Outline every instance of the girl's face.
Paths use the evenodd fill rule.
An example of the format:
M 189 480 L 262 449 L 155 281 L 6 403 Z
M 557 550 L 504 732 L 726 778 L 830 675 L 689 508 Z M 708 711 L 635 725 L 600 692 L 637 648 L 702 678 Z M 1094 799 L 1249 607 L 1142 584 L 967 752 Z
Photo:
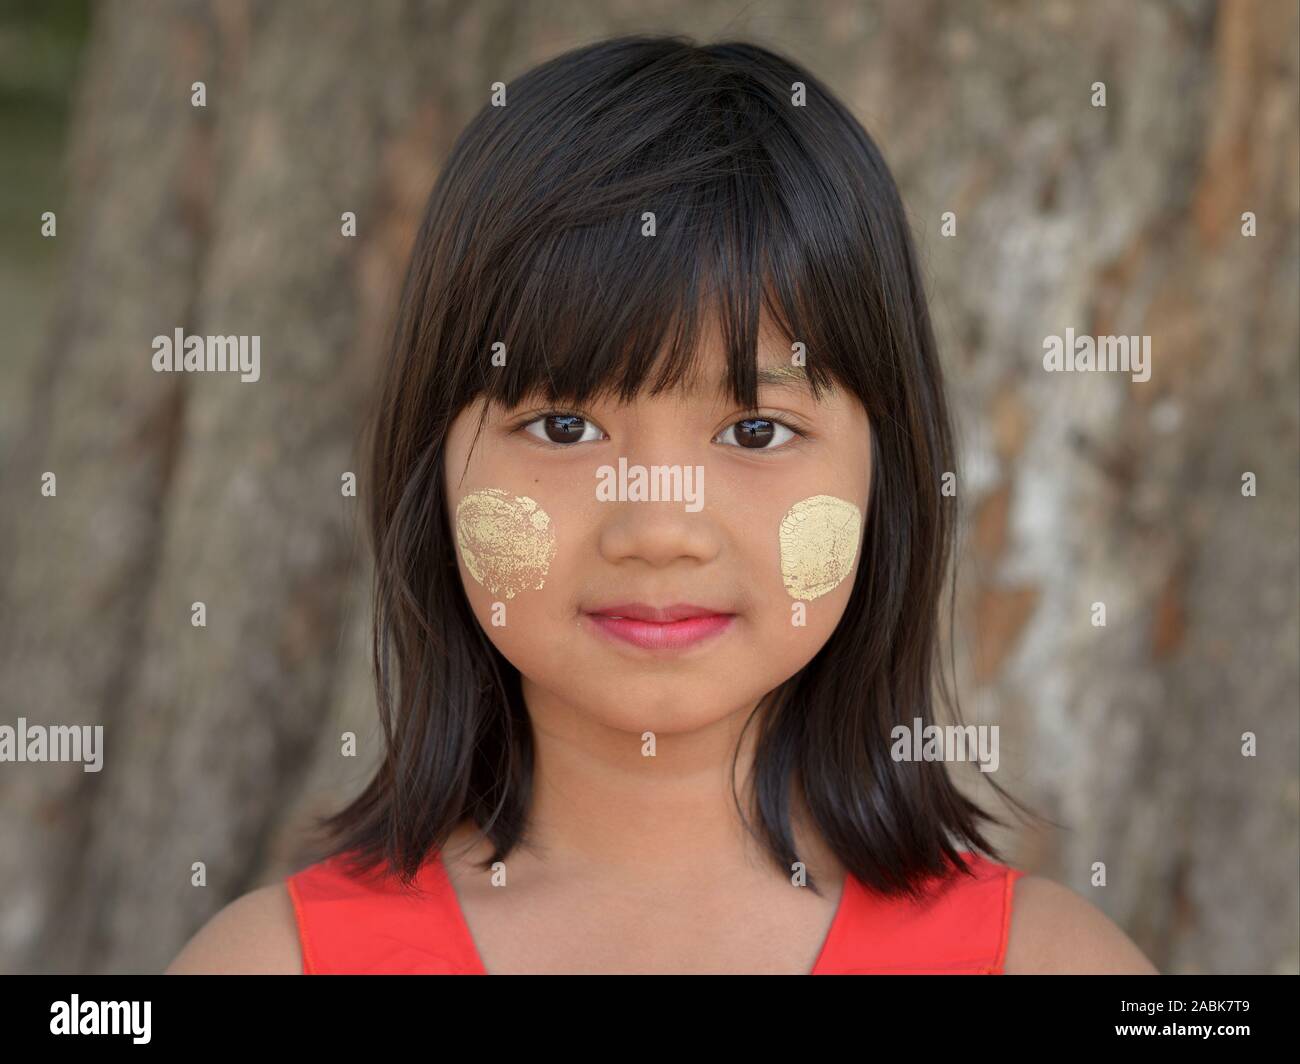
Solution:
M 626 404 L 603 400 L 576 410 L 527 401 L 512 411 L 493 408 L 470 455 L 482 402 L 462 412 L 451 427 L 445 458 L 448 512 L 468 601 L 490 640 L 521 673 L 526 700 L 564 708 L 591 724 L 638 734 L 692 732 L 752 706 L 810 661 L 832 633 L 846 606 L 858 563 L 871 474 L 868 415 L 856 398 L 836 388 L 815 402 L 785 344 L 766 330 L 759 347 L 759 369 L 777 371 L 759 387 L 757 420 L 720 392 L 726 360 L 715 329 L 705 336 L 704 371 L 713 375 L 693 390 L 641 395 Z M 715 616 L 673 623 L 616 618 L 629 603 L 657 609 L 685 604 Z

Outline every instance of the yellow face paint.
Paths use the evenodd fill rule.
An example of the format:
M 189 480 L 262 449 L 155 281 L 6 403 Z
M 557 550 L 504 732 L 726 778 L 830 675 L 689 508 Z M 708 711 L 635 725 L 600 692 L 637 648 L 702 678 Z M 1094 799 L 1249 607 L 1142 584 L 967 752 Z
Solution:
M 549 515 L 531 498 L 513 495 L 501 489 L 489 488 L 468 494 L 458 504 L 456 514 L 457 543 L 464 564 L 474 579 L 495 595 L 510 599 L 519 591 L 541 589 L 557 547 Z
M 850 573 L 856 556 L 862 528 L 861 512 L 853 503 L 828 495 L 816 495 L 795 503 L 781 520 L 779 533 L 782 576 L 787 591 L 793 599 L 813 599 L 832 590 Z

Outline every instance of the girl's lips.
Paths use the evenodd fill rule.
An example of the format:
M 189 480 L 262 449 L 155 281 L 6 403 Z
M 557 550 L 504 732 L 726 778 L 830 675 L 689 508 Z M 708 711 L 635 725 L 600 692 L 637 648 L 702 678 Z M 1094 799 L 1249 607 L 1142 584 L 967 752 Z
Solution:
M 667 622 L 658 622 L 588 613 L 587 617 L 604 633 L 646 649 L 676 649 L 691 645 L 726 630 L 734 618 L 732 614 L 711 614 Z

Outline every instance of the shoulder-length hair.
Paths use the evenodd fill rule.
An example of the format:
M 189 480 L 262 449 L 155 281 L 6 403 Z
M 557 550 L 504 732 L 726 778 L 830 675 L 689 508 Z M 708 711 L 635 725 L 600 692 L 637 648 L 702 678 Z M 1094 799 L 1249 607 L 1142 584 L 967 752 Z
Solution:
M 937 700 L 960 714 L 938 667 L 941 596 L 952 550 L 956 500 L 941 495 L 941 479 L 954 465 L 949 414 L 917 260 L 900 197 L 879 150 L 848 109 L 805 69 L 765 47 L 738 41 L 699 46 L 677 36 L 622 36 L 577 48 L 528 71 L 464 128 L 432 190 L 406 275 L 373 427 L 368 509 L 375 564 L 374 669 L 386 750 L 375 775 L 354 802 L 320 821 L 336 854 L 365 869 L 382 861 L 407 885 L 463 819 L 471 818 L 495 846 L 485 868 L 525 840 L 533 770 L 533 739 L 517 672 L 485 637 L 462 588 L 445 508 L 444 451 L 452 419 L 480 397 L 512 408 L 530 393 L 580 405 L 594 395 L 637 396 L 657 365 L 651 393 L 675 386 L 692 368 L 704 308 L 720 320 L 728 364 L 726 385 L 739 405 L 756 406 L 756 335 L 761 311 L 807 350 L 806 369 L 815 394 L 832 381 L 859 399 L 870 416 L 873 475 L 859 566 L 845 615 L 815 658 L 762 701 L 753 775 L 753 831 L 784 872 L 797 860 L 789 819 L 791 786 L 799 785 L 817 829 L 849 872 L 877 892 L 919 895 L 922 880 L 961 868 L 960 847 L 1000 856 L 981 834 L 980 821 L 1003 823 L 957 791 L 942 761 L 896 761 L 890 755 L 892 727 L 934 722 Z M 491 361 L 497 343 L 505 344 L 505 365 Z

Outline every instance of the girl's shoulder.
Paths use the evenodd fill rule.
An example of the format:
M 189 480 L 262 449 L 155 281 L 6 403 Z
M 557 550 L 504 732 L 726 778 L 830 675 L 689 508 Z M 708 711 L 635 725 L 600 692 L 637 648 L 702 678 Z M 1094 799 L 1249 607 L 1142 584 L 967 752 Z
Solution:
M 924 883 L 922 898 L 876 895 L 851 876 L 845 887 L 853 892 L 820 970 L 837 973 L 992 974 L 1158 974 L 1153 966 L 1126 934 L 1094 905 L 1060 884 L 973 852 L 962 853 L 964 871 L 951 866 L 949 871 Z
M 1156 968 L 1125 932 L 1095 905 L 1067 887 L 1041 876 L 1021 875 L 1015 885 L 1004 974 L 1160 974 Z
M 413 900 L 420 897 L 384 870 L 358 870 L 350 854 L 328 856 L 275 882 L 239 896 L 213 915 L 192 937 L 165 970 L 165 974 L 315 974 L 331 971 L 400 970 L 401 960 L 387 947 L 396 944 L 409 951 L 421 938 L 443 934 L 437 916 L 446 911 L 441 890 L 440 864 L 435 856 L 417 880 L 417 886 L 432 887 L 433 906 Z
M 302 974 L 303 966 L 291 897 L 285 882 L 281 881 L 255 889 L 231 901 L 208 920 L 185 945 L 165 970 L 164 974 Z

